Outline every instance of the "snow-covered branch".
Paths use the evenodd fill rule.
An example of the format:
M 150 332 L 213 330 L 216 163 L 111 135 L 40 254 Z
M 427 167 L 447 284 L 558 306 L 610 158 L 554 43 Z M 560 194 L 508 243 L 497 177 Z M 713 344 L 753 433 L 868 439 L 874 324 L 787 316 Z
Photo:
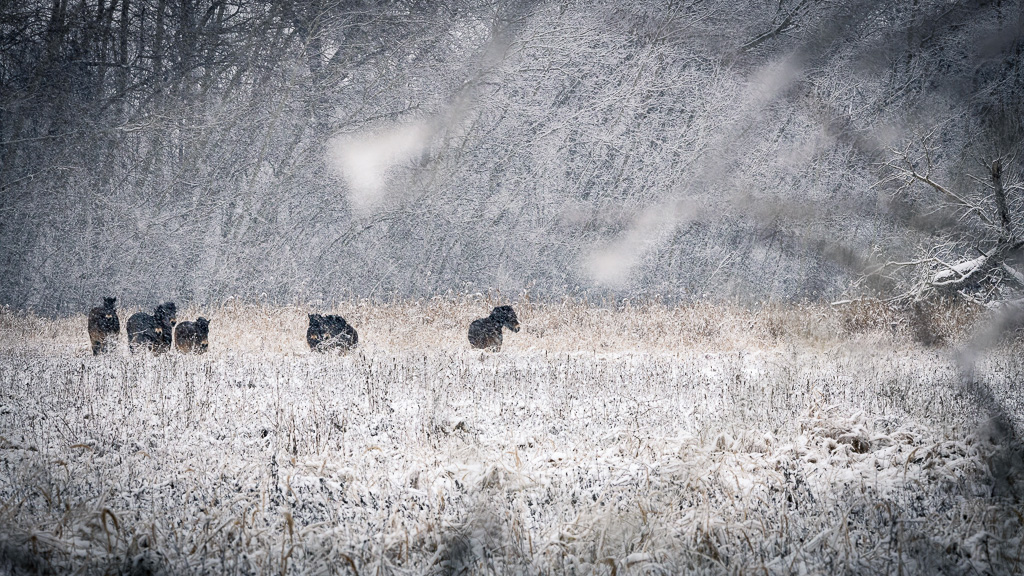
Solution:
M 904 155 L 901 166 L 890 162 L 890 167 L 912 179 L 927 185 L 940 193 L 955 206 L 961 207 L 976 215 L 984 224 L 995 227 L 997 223 L 980 206 L 933 179 L 929 173 L 922 174 L 914 167 L 913 162 Z

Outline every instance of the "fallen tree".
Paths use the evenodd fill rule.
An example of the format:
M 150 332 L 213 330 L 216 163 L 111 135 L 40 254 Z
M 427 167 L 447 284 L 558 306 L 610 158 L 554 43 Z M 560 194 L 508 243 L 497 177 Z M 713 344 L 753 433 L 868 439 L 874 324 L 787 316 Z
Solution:
M 915 187 L 938 193 L 939 198 L 931 212 L 952 224 L 932 234 L 933 244 L 920 257 L 908 260 L 888 260 L 871 264 L 858 283 L 863 285 L 882 279 L 891 281 L 892 285 L 904 287 L 882 300 L 897 306 L 951 298 L 971 302 L 991 309 L 1005 306 L 1024 307 L 1024 238 L 1018 231 L 1012 216 L 1014 203 L 1009 202 L 1007 191 L 1020 188 L 1018 184 L 1005 186 L 1003 158 L 998 158 L 987 164 L 988 181 L 976 177 L 970 178 L 978 186 L 970 193 L 962 192 L 937 181 L 930 153 L 916 160 L 905 150 L 894 155 L 887 165 L 891 172 L 889 180 L 901 182 L 896 195 L 907 194 Z

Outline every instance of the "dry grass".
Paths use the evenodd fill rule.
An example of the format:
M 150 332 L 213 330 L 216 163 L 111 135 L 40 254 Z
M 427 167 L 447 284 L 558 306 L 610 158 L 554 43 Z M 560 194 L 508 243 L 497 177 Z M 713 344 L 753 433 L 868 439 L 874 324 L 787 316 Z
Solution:
M 505 346 L 520 351 L 615 353 L 629 352 L 724 351 L 764 349 L 786 346 L 808 349 L 827 349 L 859 342 L 899 347 L 911 346 L 918 342 L 953 345 L 964 339 L 980 316 L 977 310 L 968 307 L 943 305 L 897 311 L 877 301 L 856 301 L 842 306 L 814 305 L 769 305 L 752 307 L 724 304 L 699 303 L 670 306 L 657 302 L 635 305 L 595 306 L 571 299 L 558 304 L 534 303 L 525 298 L 514 305 L 523 327 L 519 334 L 506 333 Z M 232 300 L 209 310 L 186 306 L 178 311 L 179 320 L 192 320 L 201 315 L 211 320 L 210 339 L 211 352 L 287 355 L 302 355 L 310 352 L 304 338 L 310 312 L 342 314 L 359 331 L 361 347 L 374 349 L 455 351 L 469 349 L 465 331 L 472 320 L 487 315 L 492 307 L 506 302 L 477 296 L 390 303 L 355 301 L 325 307 L 291 306 L 272 307 Z M 88 353 L 85 315 L 52 320 L 0 308 L 0 345 L 58 352 Z M 138 309 L 123 309 L 119 311 L 122 323 Z M 120 343 L 123 349 L 127 340 L 122 328 Z
M 591 307 L 577 302 L 515 305 L 523 326 L 499 355 L 470 350 L 464 328 L 498 302 L 471 297 L 391 304 L 343 303 L 321 312 L 341 313 L 359 330 L 361 345 L 349 355 L 311 354 L 304 340 L 308 307 L 273 308 L 232 301 L 212 310 L 182 309 L 178 319 L 211 318 L 209 355 L 129 356 L 123 346 L 112 356 L 91 357 L 83 317 L 50 320 L 3 311 L 0 324 L 0 571 L 80 573 L 374 574 L 945 573 L 1016 573 L 1023 569 L 1019 494 L 992 473 L 1016 454 L 992 426 L 994 404 L 1019 428 L 1024 414 L 1024 363 L 1017 344 L 978 355 L 969 387 L 950 350 L 918 345 L 898 315 L 871 323 L 871 308 L 690 306 Z

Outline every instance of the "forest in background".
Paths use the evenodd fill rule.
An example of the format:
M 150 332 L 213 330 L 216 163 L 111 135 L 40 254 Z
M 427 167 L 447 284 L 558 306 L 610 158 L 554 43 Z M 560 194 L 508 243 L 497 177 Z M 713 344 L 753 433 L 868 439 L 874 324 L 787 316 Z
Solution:
M 169 298 L 199 306 L 239 295 L 277 302 L 333 301 L 348 297 L 415 298 L 450 292 L 528 293 L 536 297 L 792 300 L 832 299 L 853 293 L 887 296 L 908 291 L 923 277 L 945 281 L 943 265 L 985 298 L 1022 278 L 1015 267 L 1024 137 L 1024 15 L 1020 1 L 863 1 L 795 0 L 619 2 L 573 1 L 485 1 L 37 0 L 0 5 L 0 304 L 48 313 L 79 312 L 109 293 L 131 307 Z M 984 270 L 985 283 L 956 263 L 976 261 L 998 249 L 1006 256 Z

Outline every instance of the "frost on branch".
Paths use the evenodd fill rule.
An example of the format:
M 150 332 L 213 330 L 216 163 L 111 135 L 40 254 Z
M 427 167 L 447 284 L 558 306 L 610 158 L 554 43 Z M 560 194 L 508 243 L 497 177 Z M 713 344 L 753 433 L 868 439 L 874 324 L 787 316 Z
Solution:
M 979 257 L 951 266 L 936 273 L 932 277 L 930 283 L 933 286 L 939 286 L 951 283 L 956 283 L 963 282 L 981 272 L 990 259 L 986 254 Z
M 959 191 L 942 183 L 936 175 L 930 151 L 926 146 L 923 156 L 912 158 L 909 149 L 898 154 L 886 165 L 892 174 L 891 180 L 901 182 L 897 194 L 908 197 L 923 189 L 926 195 L 922 198 L 929 214 L 941 214 L 949 217 L 945 225 L 934 225 L 932 247 L 921 248 L 929 253 L 908 261 L 891 261 L 880 264 L 867 271 L 864 278 L 896 280 L 900 273 L 911 272 L 918 279 L 911 282 L 912 287 L 890 298 L 892 302 L 906 304 L 950 296 L 989 307 L 997 307 L 1003 302 L 1024 298 L 1024 276 L 1013 263 L 1021 257 L 1024 240 L 1016 232 L 1012 214 L 1017 206 L 1014 198 L 1008 198 L 1004 185 L 1002 159 L 996 159 L 989 167 L 988 181 L 974 177 L 978 190 Z

